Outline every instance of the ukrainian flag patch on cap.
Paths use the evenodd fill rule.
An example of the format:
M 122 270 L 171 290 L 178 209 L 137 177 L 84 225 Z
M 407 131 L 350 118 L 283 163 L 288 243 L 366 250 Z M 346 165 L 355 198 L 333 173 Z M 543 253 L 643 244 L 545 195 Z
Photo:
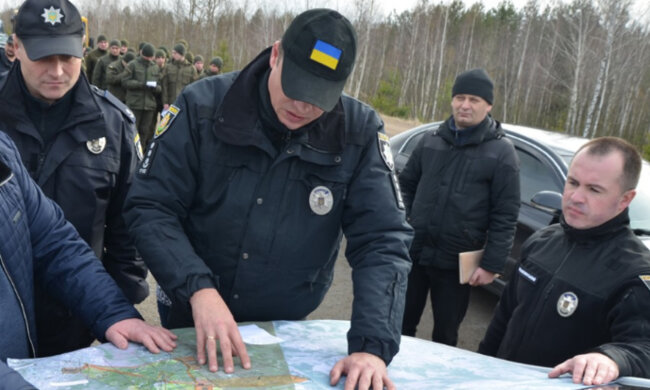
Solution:
M 317 41 L 311 53 L 310 58 L 312 60 L 331 69 L 336 70 L 342 51 L 334 46 L 320 40 Z

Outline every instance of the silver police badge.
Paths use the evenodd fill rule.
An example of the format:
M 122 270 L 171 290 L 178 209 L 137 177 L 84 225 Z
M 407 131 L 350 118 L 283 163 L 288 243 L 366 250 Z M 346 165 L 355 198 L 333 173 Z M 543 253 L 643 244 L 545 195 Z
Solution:
M 309 204 L 311 209 L 315 214 L 320 215 L 325 215 L 329 213 L 332 209 L 334 200 L 331 190 L 324 186 L 316 186 L 311 192 L 309 198 Z
M 576 294 L 572 292 L 564 292 L 559 298 L 557 304 L 557 310 L 561 317 L 569 317 L 574 313 L 578 306 L 578 298 Z
M 44 18 L 44 23 L 49 23 L 53 26 L 57 24 L 58 23 L 62 23 L 61 19 L 65 16 L 61 13 L 61 8 L 55 8 L 51 5 L 50 8 L 44 8 L 43 10 L 43 14 L 39 15 Z
M 87 141 L 86 145 L 89 151 L 94 154 L 98 154 L 102 153 L 105 148 L 106 144 L 106 140 L 105 136 L 100 138 Z

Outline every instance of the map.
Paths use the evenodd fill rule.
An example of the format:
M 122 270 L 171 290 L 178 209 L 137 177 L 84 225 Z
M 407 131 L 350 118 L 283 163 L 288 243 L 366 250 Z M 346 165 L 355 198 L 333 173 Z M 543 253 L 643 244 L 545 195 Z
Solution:
M 171 353 L 150 354 L 144 347 L 132 344 L 125 350 L 119 350 L 108 343 L 48 358 L 8 360 L 8 364 L 39 389 L 121 389 L 198 389 L 202 390 L 231 389 L 333 389 L 329 384 L 329 373 L 334 364 L 347 354 L 346 333 L 349 327 L 348 321 L 316 320 L 312 321 L 281 321 L 257 323 L 255 329 L 240 327 L 253 367 L 249 370 L 243 370 L 236 359 L 234 374 L 226 374 L 221 370 L 213 374 L 204 366 L 199 366 L 195 358 L 195 332 L 190 328 L 173 330 L 178 336 L 178 347 Z M 400 351 L 389 367 L 389 375 L 399 389 L 515 389 L 579 389 L 585 386 L 573 384 L 569 375 L 555 380 L 547 378 L 548 368 L 525 365 L 488 357 L 472 352 L 410 337 L 402 337 Z M 342 379 L 336 388 L 342 389 L 344 384 Z

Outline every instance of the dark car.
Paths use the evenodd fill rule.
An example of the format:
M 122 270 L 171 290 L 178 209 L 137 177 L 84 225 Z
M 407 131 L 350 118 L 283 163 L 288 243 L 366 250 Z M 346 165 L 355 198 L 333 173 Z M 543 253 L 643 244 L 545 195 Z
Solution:
M 507 261 L 504 274 L 493 283 L 485 288 L 496 294 L 500 294 L 515 268 L 520 255 L 521 245 L 535 231 L 557 221 L 561 206 L 561 196 L 570 161 L 577 149 L 589 140 L 585 138 L 573 137 L 561 133 L 507 124 L 502 124 L 503 129 L 516 148 L 520 162 L 521 203 L 513 248 Z M 630 206 L 631 227 L 650 249 L 650 164 L 644 160 L 641 177 L 637 190 L 637 194 Z M 434 122 L 408 130 L 391 138 L 391 151 L 394 157 L 396 172 L 399 174 L 406 164 L 414 148 L 425 133 L 437 129 L 441 122 Z

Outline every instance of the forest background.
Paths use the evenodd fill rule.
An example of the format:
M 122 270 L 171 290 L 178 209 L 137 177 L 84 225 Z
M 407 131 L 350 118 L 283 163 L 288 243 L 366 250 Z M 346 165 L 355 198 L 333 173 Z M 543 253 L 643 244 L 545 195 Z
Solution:
M 426 122 L 444 119 L 450 115 L 451 90 L 455 76 L 466 69 L 481 67 L 486 69 L 495 82 L 494 117 L 500 121 L 549 129 L 590 138 L 605 135 L 620 136 L 632 142 L 650 159 L 650 25 L 634 14 L 631 0 L 575 0 L 543 6 L 536 0 L 531 0 L 519 9 L 506 0 L 491 8 L 478 4 L 467 6 L 459 1 L 434 2 L 419 0 L 411 10 L 383 14 L 376 0 L 345 0 L 339 10 L 353 22 L 358 36 L 357 59 L 355 69 L 346 86 L 346 93 L 369 103 L 384 114 Z M 306 0 L 301 8 L 292 11 L 247 0 L 140 0 L 136 2 L 101 0 L 77 0 L 80 10 L 89 20 L 90 36 L 104 34 L 110 39 L 127 39 L 134 48 L 141 40 L 170 47 L 181 38 L 189 42 L 191 53 L 203 55 L 207 62 L 214 56 L 221 56 L 225 61 L 224 71 L 241 69 L 262 50 L 278 39 L 296 14 L 307 8 L 319 6 Z M 0 16 L 9 30 L 14 7 L 5 5 Z

